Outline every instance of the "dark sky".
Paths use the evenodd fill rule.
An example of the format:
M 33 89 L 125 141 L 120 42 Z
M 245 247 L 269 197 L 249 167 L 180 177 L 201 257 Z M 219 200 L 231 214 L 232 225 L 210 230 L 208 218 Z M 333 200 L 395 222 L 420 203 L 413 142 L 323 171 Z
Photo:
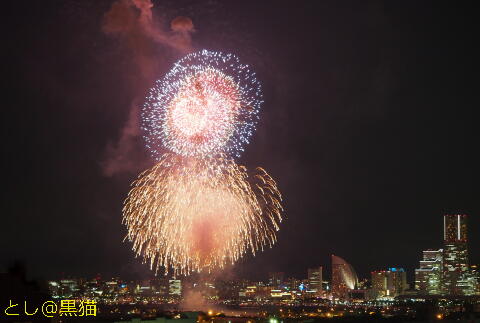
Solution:
M 170 21 L 179 15 L 191 17 L 196 30 L 192 37 L 193 49 L 211 49 L 236 53 L 242 61 L 252 65 L 264 87 L 265 100 L 258 129 L 240 161 L 250 168 L 261 165 L 276 179 L 285 198 L 286 218 L 278 235 L 279 243 L 272 249 L 241 261 L 232 271 L 240 276 L 264 279 L 269 271 L 282 271 L 303 278 L 309 266 L 328 265 L 332 253 L 347 259 L 364 278 L 370 271 L 400 265 L 412 273 L 424 249 L 442 247 L 442 215 L 446 212 L 468 213 L 471 262 L 480 263 L 480 218 L 478 96 L 478 59 L 473 50 L 479 36 L 474 31 L 477 11 L 461 2 L 417 1 L 205 1 L 154 1 L 153 15 L 168 30 Z M 120 39 L 102 32 L 102 20 L 113 1 L 64 1 L 9 1 L 2 9 L 6 45 L 2 49 L 5 59 L 2 130 L 4 163 L 0 263 L 2 270 L 17 258 L 25 262 L 32 278 L 55 278 L 61 275 L 90 276 L 98 273 L 127 277 L 145 277 L 151 274 L 134 256 L 128 243 L 121 243 L 126 231 L 121 224 L 121 209 L 131 181 L 142 168 L 147 156 L 139 139 L 124 161 L 133 170 L 105 177 L 104 167 L 110 148 L 118 142 L 133 105 L 140 103 L 150 83 L 135 64 L 135 52 Z M 156 60 L 150 71 L 158 79 L 181 54 L 158 43 L 148 45 L 148 55 Z

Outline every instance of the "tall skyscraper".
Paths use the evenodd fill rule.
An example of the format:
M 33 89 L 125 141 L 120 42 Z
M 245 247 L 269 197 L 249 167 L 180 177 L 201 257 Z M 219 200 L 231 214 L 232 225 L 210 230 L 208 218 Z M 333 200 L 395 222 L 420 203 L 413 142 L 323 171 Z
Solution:
M 372 272 L 372 288 L 375 294 L 375 297 L 395 297 L 403 294 L 406 289 L 407 289 L 406 274 L 405 270 L 402 268 L 389 268 L 388 270 L 376 271 Z
M 463 295 L 468 294 L 468 287 L 469 269 L 468 260 L 467 237 L 467 215 L 454 214 L 456 215 L 444 215 L 444 234 L 443 269 L 443 282 L 442 287 L 444 294 L 453 295 Z
M 379 298 L 387 296 L 387 278 L 386 271 L 381 270 L 383 271 L 375 271 L 371 272 L 372 289 L 374 293 L 374 298 Z
M 322 292 L 322 281 L 323 277 L 322 273 L 323 269 L 320 265 L 320 267 L 311 269 L 308 269 L 308 278 L 309 284 L 308 286 L 310 290 L 315 292 L 317 296 L 321 296 Z
M 457 214 L 453 215 L 449 215 L 445 214 L 444 217 L 444 243 L 450 243 L 467 242 L 467 215 L 463 215 Z
M 390 292 L 388 293 L 394 297 L 404 294 L 405 290 L 409 289 L 408 288 L 407 280 L 406 275 L 406 271 L 402 268 L 397 268 L 393 267 L 388 269 L 388 274 L 387 287 L 389 291 Z
M 348 292 L 356 287 L 358 282 L 358 278 L 355 271 L 352 266 L 343 259 L 337 256 L 332 255 L 332 294 L 334 298 L 339 298 L 344 299 L 348 297 Z
M 438 295 L 442 294 L 443 268 L 443 249 L 434 250 L 431 249 L 423 251 L 423 260 L 420 261 L 420 268 L 415 269 L 415 289 L 419 291 L 420 294 L 431 295 Z

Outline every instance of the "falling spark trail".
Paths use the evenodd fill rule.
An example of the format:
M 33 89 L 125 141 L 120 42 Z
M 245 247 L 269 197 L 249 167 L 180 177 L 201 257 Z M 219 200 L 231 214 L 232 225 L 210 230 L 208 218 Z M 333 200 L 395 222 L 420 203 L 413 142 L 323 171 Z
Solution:
M 215 158 L 186 158 L 173 154 L 165 154 L 157 165 L 141 174 L 133 184 L 123 209 L 123 222 L 128 228 L 127 239 L 133 242 L 133 250 L 157 272 L 160 267 L 172 268 L 175 273 L 188 274 L 194 271 L 210 270 L 215 267 L 223 268 L 226 264 L 235 262 L 250 250 L 254 255 L 257 250 L 263 250 L 267 244 L 270 248 L 276 241 L 276 232 L 282 219 L 281 195 L 274 180 L 261 168 L 257 168 L 254 176 L 249 177 L 246 168 L 223 156 Z M 249 182 L 250 177 L 253 183 Z

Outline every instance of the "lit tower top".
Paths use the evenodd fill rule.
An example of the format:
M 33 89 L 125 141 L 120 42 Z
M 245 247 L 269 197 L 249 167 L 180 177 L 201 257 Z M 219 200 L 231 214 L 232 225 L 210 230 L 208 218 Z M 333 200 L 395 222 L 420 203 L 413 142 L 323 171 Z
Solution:
M 450 214 L 446 214 L 444 217 L 444 239 L 445 243 L 467 242 L 467 215 L 456 214 L 454 215 Z

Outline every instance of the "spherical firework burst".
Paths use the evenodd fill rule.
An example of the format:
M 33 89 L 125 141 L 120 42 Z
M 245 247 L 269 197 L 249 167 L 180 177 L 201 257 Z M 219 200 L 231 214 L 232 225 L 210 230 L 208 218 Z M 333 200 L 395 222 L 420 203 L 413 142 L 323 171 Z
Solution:
M 162 144 L 171 151 L 184 156 L 195 157 L 224 153 L 237 156 L 243 151 L 243 145 L 247 143 L 253 131 L 258 118 L 258 113 L 262 100 L 261 87 L 248 65 L 243 65 L 235 55 L 205 50 L 188 55 L 176 63 L 163 79 L 157 81 L 150 91 L 142 111 L 142 127 L 145 132 L 146 145 L 156 159 L 160 158 L 159 148 Z
M 134 251 L 158 271 L 159 267 L 172 268 L 175 273 L 188 274 L 194 271 L 210 270 L 216 267 L 222 268 L 225 264 L 235 262 L 249 250 L 253 253 L 267 246 L 272 246 L 276 239 L 275 233 L 281 220 L 281 196 L 273 179 L 260 167 L 250 180 L 246 168 L 238 165 L 232 160 L 223 158 L 186 159 L 174 154 L 165 154 L 157 165 L 141 174 L 135 182 L 125 202 L 123 213 L 123 221 L 128 229 L 127 239 L 133 242 Z

